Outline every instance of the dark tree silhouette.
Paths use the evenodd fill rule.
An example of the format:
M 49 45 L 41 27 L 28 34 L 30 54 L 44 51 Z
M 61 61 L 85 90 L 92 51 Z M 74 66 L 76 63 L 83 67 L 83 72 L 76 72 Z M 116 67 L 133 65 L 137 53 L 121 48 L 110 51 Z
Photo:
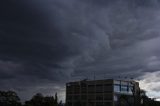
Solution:
M 140 95 L 141 93 L 140 97 L 141 95 L 141 103 L 142 101 L 141 106 L 160 106 L 160 102 L 155 100 L 156 99 L 152 99 L 150 98 L 146 95 L 146 91 L 145 90 L 141 90 Z
M 120 106 L 132 106 L 133 103 L 130 103 L 128 95 L 122 95 L 119 97 L 118 104 Z
M 15 92 L 11 91 L 0 91 L 0 106 L 21 106 L 20 99 Z
M 159 101 L 155 101 L 155 100 L 150 98 L 146 95 L 146 91 L 144 90 L 140 90 L 139 95 L 136 96 L 135 94 L 136 97 L 131 97 L 133 96 L 130 97 L 126 95 L 122 95 L 119 97 L 118 106 L 160 106 L 160 102 Z M 132 102 L 135 100 L 137 102 L 140 102 L 135 104 Z M 134 99 L 138 99 L 136 100 Z
M 55 102 L 54 106 L 58 106 L 58 97 L 56 92 L 55 97 L 54 104 Z
M 56 92 L 55 97 L 51 96 L 45 96 L 45 97 L 40 93 L 38 93 L 34 96 L 33 97 L 30 101 L 26 101 L 24 106 L 62 106 L 62 102 L 60 102 L 61 104 L 58 103 L 58 99 L 57 94 Z
M 43 99 L 44 99 L 43 95 L 40 93 L 36 93 L 38 94 L 34 95 L 30 101 L 26 101 L 25 104 L 25 106 L 42 106 L 44 101 Z
M 64 106 L 61 100 L 58 105 L 59 106 Z

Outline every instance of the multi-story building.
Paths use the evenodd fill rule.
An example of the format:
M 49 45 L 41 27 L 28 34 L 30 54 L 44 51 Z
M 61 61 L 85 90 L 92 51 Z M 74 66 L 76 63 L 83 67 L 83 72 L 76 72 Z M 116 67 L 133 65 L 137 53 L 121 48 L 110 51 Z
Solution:
M 131 106 L 135 105 L 137 95 L 139 95 L 140 88 L 139 87 L 139 83 L 134 81 L 128 80 L 120 80 L 109 79 L 105 80 L 85 80 L 74 82 L 70 82 L 66 84 L 66 105 L 69 106 L 119 106 L 123 104 L 123 106 Z

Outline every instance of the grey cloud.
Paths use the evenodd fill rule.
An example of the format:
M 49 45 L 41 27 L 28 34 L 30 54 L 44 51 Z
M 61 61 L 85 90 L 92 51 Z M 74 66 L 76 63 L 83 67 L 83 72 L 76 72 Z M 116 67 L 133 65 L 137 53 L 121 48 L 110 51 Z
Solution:
M 159 24 L 160 16 L 158 15 L 160 12 L 158 0 L 113 0 L 70 0 L 69 1 L 63 0 L 45 0 L 11 1 L 7 0 L 0 4 L 3 9 L 0 10 L 1 13 L 0 24 L 0 80 L 1 88 L 21 88 L 20 92 L 22 93 L 24 88 L 30 87 L 38 87 L 42 83 L 47 87 L 49 83 L 54 83 L 56 85 L 63 85 L 65 81 L 74 80 L 76 76 L 77 78 L 85 77 L 91 77 L 94 71 L 98 76 L 115 77 L 119 75 L 135 77 L 140 76 L 147 72 L 154 72 L 159 70 L 159 49 L 157 45 L 159 44 Z M 9 82 L 13 82 L 10 86 Z M 48 92 L 48 90 L 40 90 L 44 91 Z

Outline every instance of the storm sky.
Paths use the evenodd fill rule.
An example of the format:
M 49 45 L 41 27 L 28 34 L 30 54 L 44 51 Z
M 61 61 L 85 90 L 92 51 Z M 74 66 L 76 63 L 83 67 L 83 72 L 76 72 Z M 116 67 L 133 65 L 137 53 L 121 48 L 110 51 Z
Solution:
M 64 99 L 65 87 L 65 83 L 69 81 L 81 80 L 85 78 L 93 79 L 95 73 L 97 79 L 125 77 L 139 79 L 143 89 L 149 91 L 148 95 L 151 97 L 160 98 L 159 93 L 160 95 L 160 46 L 160 0 L 2 0 L 0 3 L 0 79 L 0 89 L 5 90 L 13 90 L 17 92 L 23 100 L 29 99 L 34 93 L 41 92 L 44 94 L 52 95 L 57 91 L 61 99 Z

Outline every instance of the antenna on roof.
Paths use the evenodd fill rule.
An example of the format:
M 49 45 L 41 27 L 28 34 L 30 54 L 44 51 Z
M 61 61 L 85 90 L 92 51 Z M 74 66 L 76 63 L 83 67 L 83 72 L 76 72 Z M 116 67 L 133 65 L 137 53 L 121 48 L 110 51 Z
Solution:
M 121 76 L 118 76 L 119 81 L 121 78 Z
M 95 70 L 94 72 L 94 81 L 95 79 Z
M 133 82 L 134 78 L 133 77 L 130 78 Z

